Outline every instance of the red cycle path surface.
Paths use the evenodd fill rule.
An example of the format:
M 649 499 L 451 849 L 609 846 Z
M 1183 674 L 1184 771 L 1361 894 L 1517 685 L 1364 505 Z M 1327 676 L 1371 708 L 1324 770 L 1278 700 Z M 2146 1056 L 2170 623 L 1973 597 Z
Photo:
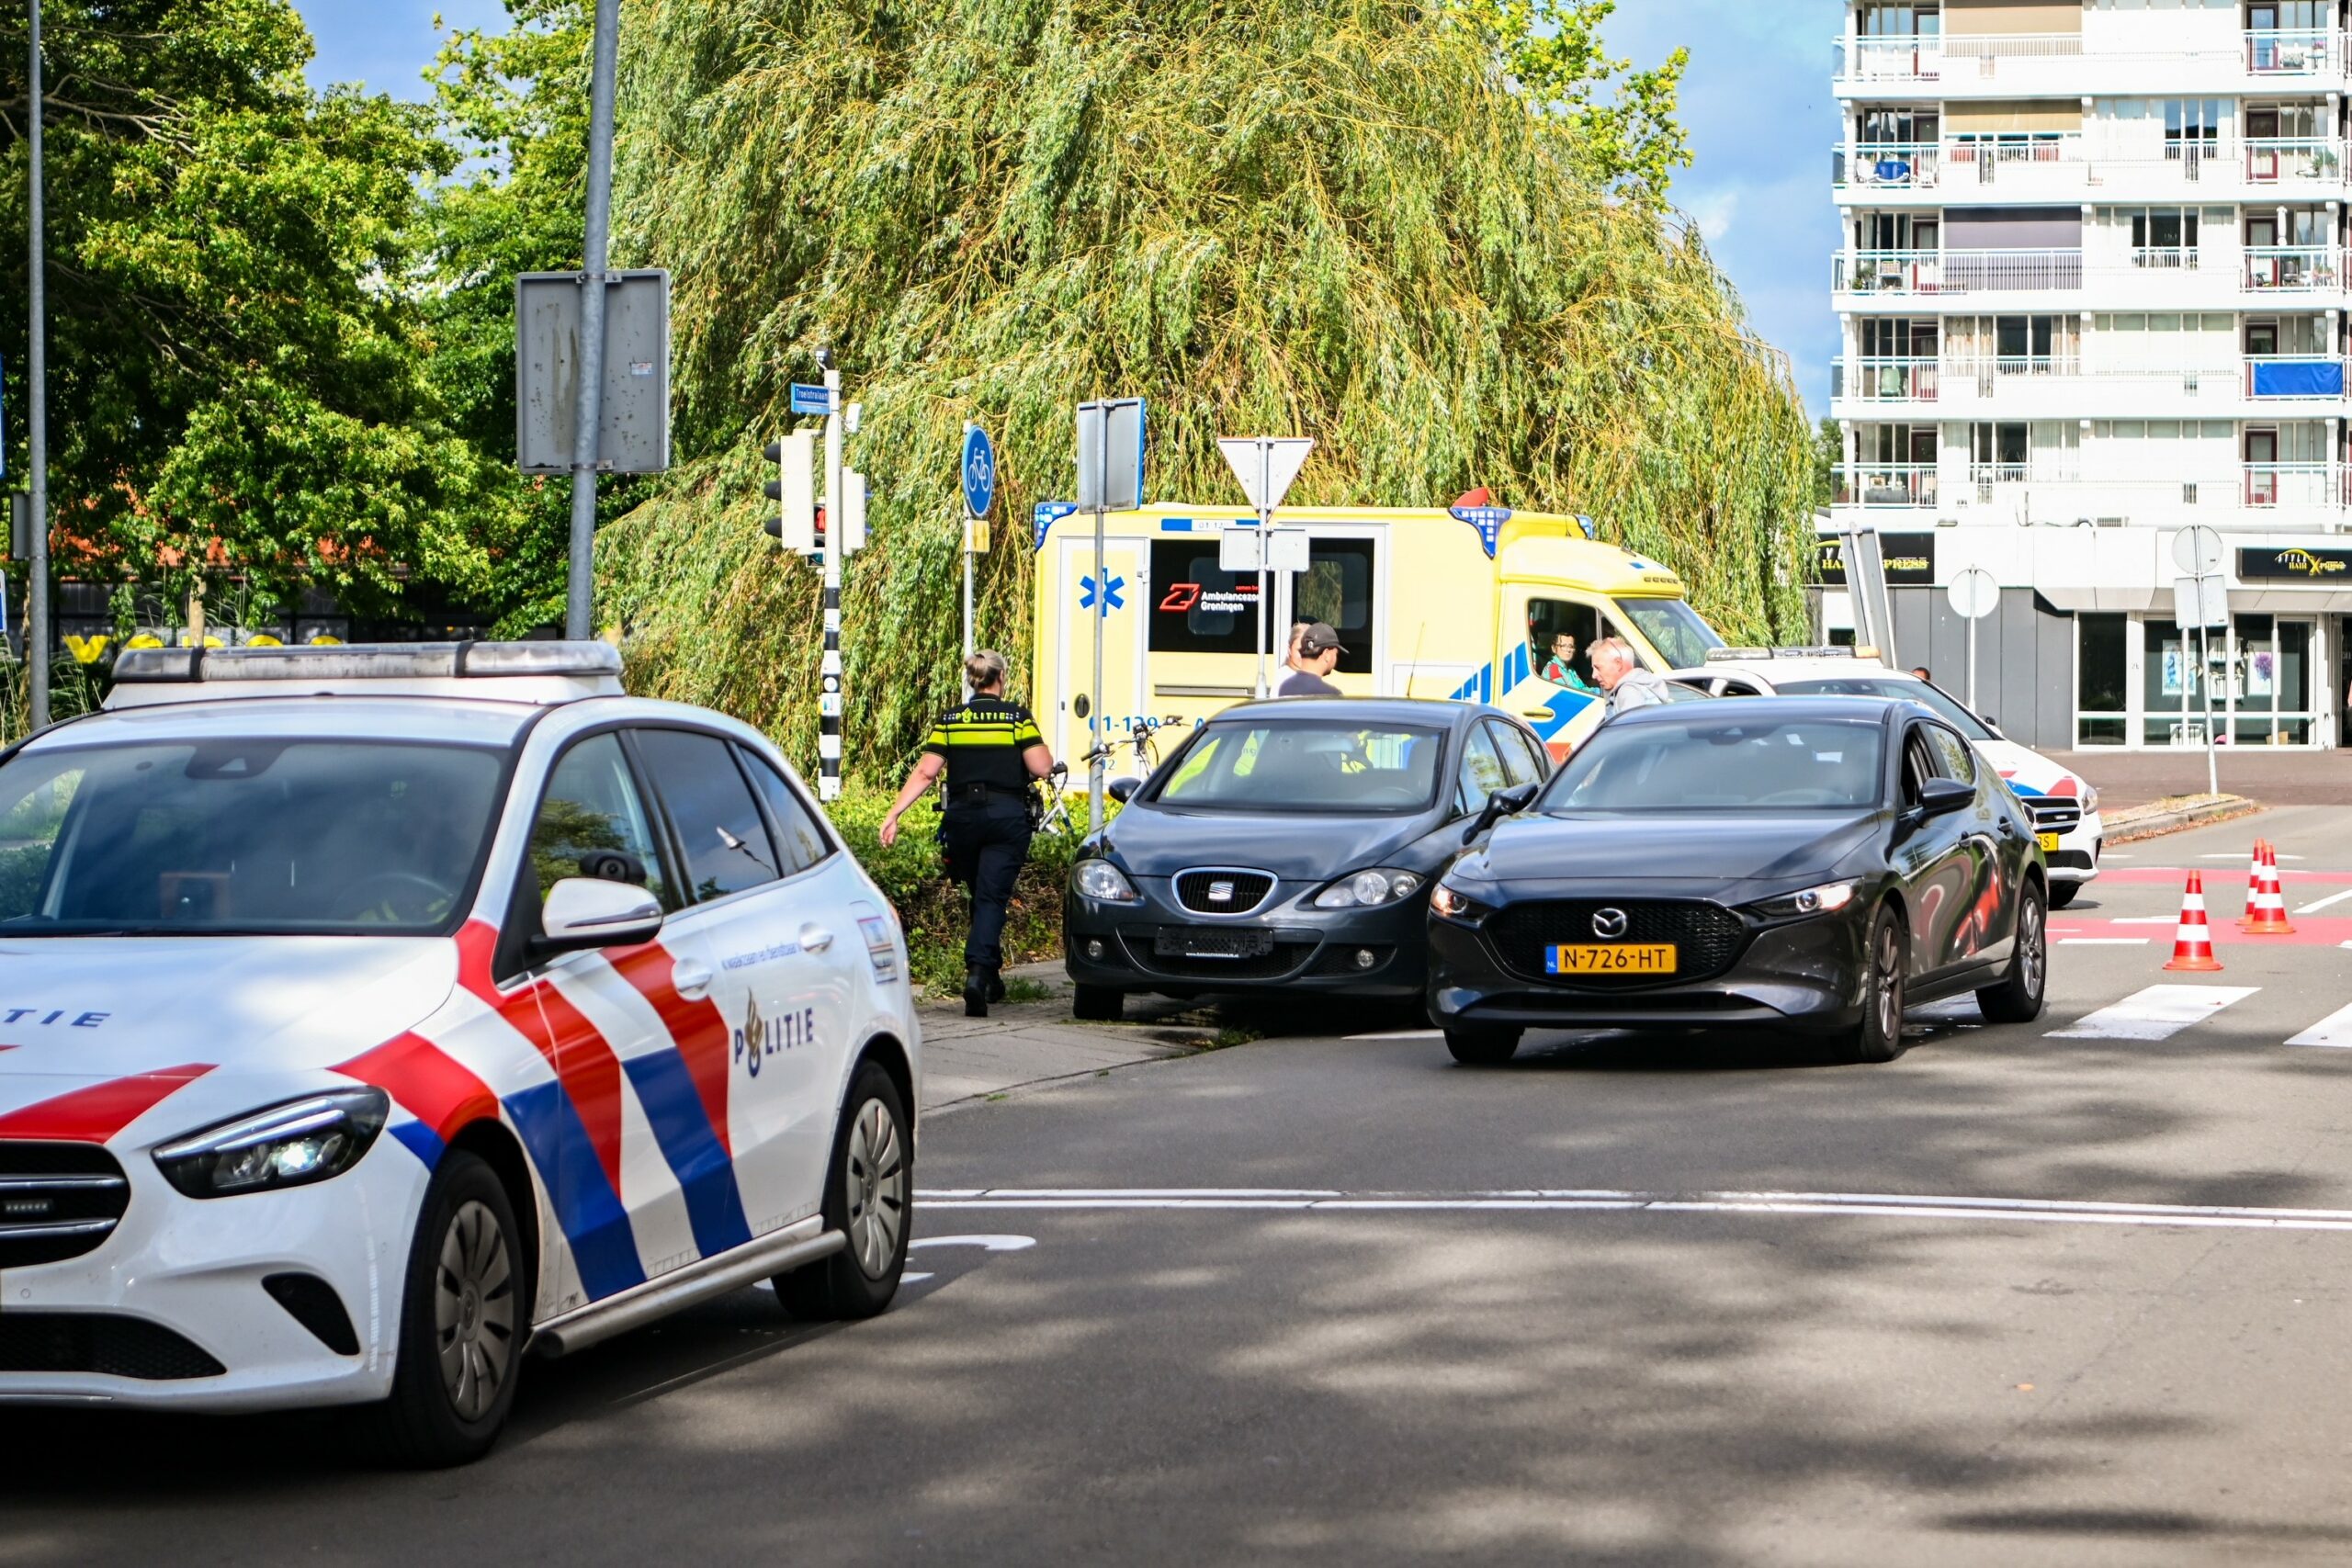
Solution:
M 2308 945 L 2335 947 L 2352 942 L 2352 917 L 2289 915 L 2296 929 L 2289 935 L 2251 936 L 2237 930 L 2236 922 L 2241 913 L 2234 899 L 2218 909 L 2209 891 L 2207 918 L 2211 940 L 2216 946 Z M 2176 930 L 2172 920 L 2075 919 L 2053 915 L 2048 929 L 2052 939 L 2061 941 L 2070 937 L 2099 939 L 2143 938 L 2170 946 Z

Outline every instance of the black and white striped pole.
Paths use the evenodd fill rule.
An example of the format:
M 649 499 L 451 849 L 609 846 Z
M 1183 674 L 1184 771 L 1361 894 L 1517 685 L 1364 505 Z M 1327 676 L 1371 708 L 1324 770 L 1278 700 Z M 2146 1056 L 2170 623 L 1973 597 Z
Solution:
M 821 543 L 823 579 L 823 647 L 820 668 L 820 799 L 829 803 L 839 799 L 842 788 L 842 728 L 843 685 L 840 639 L 842 563 L 848 546 L 840 372 L 831 363 L 828 350 L 818 351 L 829 406 L 824 424 L 825 505 L 826 527 Z

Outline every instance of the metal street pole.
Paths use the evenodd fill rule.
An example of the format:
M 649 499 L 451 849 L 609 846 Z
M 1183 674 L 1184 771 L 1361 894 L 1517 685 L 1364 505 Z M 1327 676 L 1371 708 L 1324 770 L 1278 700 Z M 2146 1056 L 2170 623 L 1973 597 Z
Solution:
M 1111 423 L 1106 411 L 1099 449 L 1093 545 L 1094 602 L 1093 607 L 1092 693 L 1090 707 L 1089 835 L 1100 834 L 1105 821 L 1106 716 L 1102 711 L 1104 668 L 1104 625 L 1108 612 L 1104 502 L 1107 493 Z
M 2209 775 L 2209 794 L 2219 794 L 2215 736 L 2213 730 L 2211 655 L 2210 651 L 2211 626 L 2199 626 L 2199 683 L 2203 698 L 2204 728 Z M 2203 598 L 2200 582 L 2199 601 Z
M 1966 622 L 1967 705 L 1973 714 L 1978 711 L 1976 682 L 1977 662 L 1977 617 L 1972 615 Z
M 593 558 L 601 423 L 616 67 L 617 0 L 596 0 L 592 73 L 592 95 L 579 356 L 580 386 L 575 416 L 566 617 L 566 637 L 576 640 L 592 637 Z
M 43 84 L 40 0 L 29 0 L 29 229 L 28 375 L 29 503 L 28 600 L 26 633 L 29 718 L 34 728 L 48 724 L 50 717 L 51 598 L 49 578 L 49 525 L 46 436 L 46 324 L 44 231 Z
M 963 507 L 962 576 L 962 650 L 967 660 L 975 649 L 973 615 L 974 579 L 974 515 L 967 502 Z M 965 426 L 967 440 L 975 425 L 967 420 Z M 967 681 L 964 687 L 967 701 L 973 695 Z
M 830 362 L 830 356 L 820 352 L 829 410 L 824 429 L 826 487 L 824 539 L 821 547 L 823 572 L 823 648 L 820 670 L 820 800 L 830 803 L 839 798 L 842 788 L 842 666 L 840 645 L 842 568 L 846 535 L 845 519 L 841 374 Z
M 1257 491 L 1261 503 L 1258 509 L 1259 521 L 1257 592 L 1257 675 L 1255 694 L 1261 700 L 1271 695 L 1267 676 L 1268 645 L 1268 556 L 1270 548 L 1272 510 L 1268 499 L 1271 495 L 1271 467 L 1272 443 L 1262 437 L 1258 441 L 1259 478 Z

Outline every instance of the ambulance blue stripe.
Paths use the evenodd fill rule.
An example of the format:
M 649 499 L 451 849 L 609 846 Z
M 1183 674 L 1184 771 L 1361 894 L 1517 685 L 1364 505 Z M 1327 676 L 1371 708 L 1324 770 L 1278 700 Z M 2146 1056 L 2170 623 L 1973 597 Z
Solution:
M 439 1159 L 446 1151 L 446 1145 L 431 1127 L 420 1120 L 412 1120 L 388 1129 L 391 1135 L 413 1153 L 429 1171 L 436 1168 Z
M 664 1156 L 680 1184 L 698 1250 L 706 1258 L 750 1241 L 751 1235 L 731 1161 L 718 1138 L 682 1055 L 673 1049 L 625 1060 L 625 1066 Z
M 643 1282 L 646 1278 L 628 1215 L 606 1177 L 582 1122 L 560 1084 L 551 1082 L 508 1096 L 502 1101 L 522 1137 L 551 1202 L 588 1296 L 594 1301 Z
M 1531 720 L 1531 726 L 1541 738 L 1548 739 L 1569 723 L 1596 700 L 1592 695 L 1569 690 L 1561 690 L 1552 694 L 1544 705 L 1552 716 L 1549 719 Z

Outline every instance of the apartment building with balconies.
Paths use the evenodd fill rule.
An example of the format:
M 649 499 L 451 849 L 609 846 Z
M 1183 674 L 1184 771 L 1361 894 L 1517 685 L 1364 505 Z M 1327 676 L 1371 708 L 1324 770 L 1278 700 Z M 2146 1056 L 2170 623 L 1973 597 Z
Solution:
M 1900 657 L 1962 690 L 1963 632 L 1940 588 L 1971 566 L 1991 570 L 2006 590 L 1992 636 L 1980 635 L 1979 704 L 2020 739 L 2041 747 L 2202 745 L 2210 700 L 2215 738 L 2231 746 L 2352 744 L 2352 134 L 2348 0 L 1849 0 L 1833 72 L 1845 134 L 1830 159 L 1844 241 L 1828 271 L 1844 350 L 1833 368 L 1830 411 L 1843 439 L 1832 526 L 1867 517 L 1889 541 Z M 2199 524 L 2223 535 L 2233 622 L 2205 650 L 2173 621 L 2173 536 Z M 1822 601 L 1831 630 L 1851 619 L 1834 583 Z

